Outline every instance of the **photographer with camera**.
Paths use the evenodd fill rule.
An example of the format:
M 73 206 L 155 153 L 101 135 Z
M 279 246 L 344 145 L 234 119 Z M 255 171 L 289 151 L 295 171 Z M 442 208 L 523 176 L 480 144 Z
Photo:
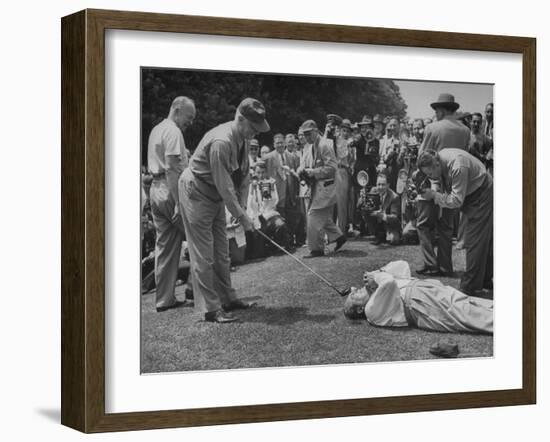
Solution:
M 333 214 L 336 201 L 336 194 L 335 177 L 337 165 L 332 142 L 324 137 L 320 137 L 316 122 L 312 120 L 306 120 L 301 127 L 307 143 L 304 152 L 298 175 L 309 182 L 311 190 L 311 196 L 307 214 L 307 243 L 310 250 L 309 258 L 324 256 L 324 238 L 326 233 L 329 243 L 336 242 L 335 251 L 339 250 L 347 240 L 342 232 L 335 224 L 333 220 Z
M 460 290 L 470 296 L 482 289 L 492 289 L 493 267 L 493 180 L 483 164 L 476 158 L 464 150 L 447 148 L 437 152 L 430 150 L 421 152 L 418 162 L 419 169 L 432 180 L 441 180 L 442 188 L 439 192 L 426 188 L 422 194 L 423 198 L 433 202 L 438 206 L 445 209 L 460 209 L 468 218 L 465 228 L 466 269 L 461 279 Z
M 378 245 L 386 242 L 388 238 L 391 245 L 396 245 L 400 244 L 402 231 L 401 226 L 401 203 L 399 195 L 389 188 L 388 178 L 385 174 L 381 173 L 377 176 L 376 186 L 369 193 L 363 188 L 359 204 L 359 208 L 363 217 L 370 231 L 374 233 L 375 238 L 373 244 Z
M 247 204 L 247 214 L 253 222 L 255 228 L 260 230 L 277 243 L 289 251 L 290 247 L 290 241 L 289 232 L 286 221 L 280 214 L 277 209 L 278 199 L 278 193 L 276 183 L 273 178 L 268 178 L 266 172 L 266 163 L 260 159 L 257 163 L 249 188 Z M 265 250 L 272 253 L 279 253 L 279 250 L 274 248 L 270 243 L 264 243 L 264 239 L 255 232 L 249 232 L 247 236 L 247 240 L 250 244 L 248 253 L 256 258 Z
M 395 191 L 397 182 L 399 168 L 398 159 L 401 152 L 401 147 L 402 143 L 399 134 L 400 124 L 397 118 L 391 118 L 386 128 L 386 135 L 384 135 L 380 141 L 380 149 L 379 151 L 380 157 L 378 169 L 379 172 L 384 171 L 388 177 L 390 188 Z

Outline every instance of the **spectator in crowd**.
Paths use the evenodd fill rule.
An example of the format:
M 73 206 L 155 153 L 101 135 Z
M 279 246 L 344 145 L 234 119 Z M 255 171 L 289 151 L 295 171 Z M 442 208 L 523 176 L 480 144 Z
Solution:
M 412 125 L 412 129 L 411 133 L 414 140 L 410 140 L 412 141 L 419 146 L 422 144 L 424 136 L 424 131 L 425 125 L 423 120 L 418 118 L 413 121 Z
M 408 263 L 404 261 L 393 261 L 377 271 L 364 273 L 364 286 L 358 290 L 354 288 L 345 300 L 344 315 L 350 319 L 366 319 L 372 325 L 384 327 L 405 327 L 409 326 L 437 332 L 493 334 L 493 300 L 470 297 L 450 286 L 443 285 L 440 281 L 432 279 L 419 280 L 412 277 Z
M 384 136 L 385 130 L 385 124 L 382 118 L 379 114 L 377 114 L 372 119 L 373 125 L 374 137 L 378 140 L 382 140 L 380 139 Z
M 157 313 L 185 304 L 175 298 L 175 288 L 181 249 L 181 244 L 185 234 L 178 202 L 178 178 L 188 163 L 187 153 L 183 133 L 192 123 L 196 114 L 194 102 L 187 97 L 181 96 L 174 99 L 171 105 L 168 117 L 154 127 L 151 132 L 148 142 L 148 166 L 153 178 L 150 190 L 150 200 L 152 217 L 156 232 L 155 259 L 156 305 Z
M 348 222 L 350 183 L 352 175 L 351 172 L 351 167 L 353 163 L 353 154 L 349 145 L 353 140 L 351 136 L 352 127 L 349 119 L 343 119 L 340 128 L 340 133 L 336 140 L 336 156 L 337 168 L 335 177 L 336 191 L 337 224 L 342 232 L 347 232 L 348 228 Z
M 482 132 L 483 121 L 482 113 L 474 113 L 472 117 L 472 121 L 470 137 L 469 153 L 470 153 L 483 162 L 487 169 L 492 174 L 493 140 Z
M 329 243 L 336 242 L 335 251 L 339 250 L 346 242 L 346 238 L 341 231 L 335 224 L 332 217 L 336 202 L 335 177 L 337 165 L 332 144 L 328 139 L 319 135 L 317 124 L 312 120 L 307 120 L 301 125 L 308 144 L 306 148 L 308 152 L 304 152 L 303 161 L 300 167 L 299 176 L 302 172 L 307 176 L 311 190 L 311 198 L 307 215 L 307 241 L 311 258 L 324 255 L 324 236 L 327 235 Z
M 287 224 L 280 214 L 277 209 L 278 197 L 276 182 L 273 178 L 268 178 L 266 172 L 266 164 L 261 160 L 256 166 L 254 179 L 250 185 L 247 204 L 247 213 L 252 220 L 256 229 L 260 230 L 285 249 L 290 250 L 290 238 Z M 264 247 L 273 254 L 279 254 L 280 250 L 268 242 Z M 259 237 L 263 242 L 263 238 Z
M 274 135 L 273 141 L 274 143 L 274 150 L 267 155 L 264 160 L 266 164 L 267 176 L 274 179 L 277 187 L 278 199 L 277 210 L 282 217 L 286 219 L 287 196 L 287 192 L 289 184 L 290 166 L 293 162 L 291 155 L 285 149 L 285 136 L 279 133 Z M 289 199 L 292 197 L 289 194 Z
M 288 225 L 291 245 L 295 247 L 301 247 L 305 242 L 305 212 L 303 208 L 302 200 L 299 198 L 300 182 L 297 172 L 300 165 L 300 155 L 297 150 L 296 138 L 294 134 L 287 134 L 285 138 L 286 149 L 289 159 L 289 165 L 290 170 L 287 176 L 286 220 Z
M 266 145 L 265 145 L 261 147 L 260 154 L 260 159 L 261 159 L 265 161 L 266 157 L 271 151 L 270 147 Z
M 439 192 L 428 188 L 422 195 L 427 200 L 433 200 L 437 206 L 447 209 L 460 209 L 468 218 L 465 228 L 466 269 L 461 279 L 460 287 L 461 291 L 469 295 L 473 295 L 481 289 L 492 289 L 493 267 L 493 200 L 492 177 L 486 170 L 485 166 L 475 157 L 462 149 L 455 149 L 449 148 L 437 152 L 429 150 L 423 152 L 419 158 L 418 165 L 422 172 L 432 179 L 442 181 L 442 187 Z
M 340 134 L 340 126 L 343 120 L 343 118 L 336 114 L 329 114 L 325 117 L 327 118 L 327 123 L 325 127 L 324 136 L 328 140 L 332 141 L 332 146 L 333 146 L 335 157 L 337 153 L 336 151 L 337 145 L 337 139 Z
M 380 199 L 380 208 L 374 211 L 366 204 L 364 198 L 360 203 L 360 210 L 368 226 L 369 231 L 373 233 L 375 238 L 374 242 L 375 246 L 384 243 L 389 239 L 390 244 L 395 245 L 400 244 L 402 230 L 401 229 L 401 203 L 399 195 L 389 188 L 388 178 L 385 174 L 380 173 L 377 177 L 376 187 L 370 191 L 379 195 Z
M 254 172 L 256 163 L 260 159 L 259 156 L 259 144 L 258 140 L 254 139 L 251 139 L 249 143 L 249 158 L 250 174 L 252 175 Z
M 386 134 L 380 141 L 380 149 L 379 153 L 380 157 L 378 171 L 384 171 L 387 175 L 389 180 L 390 188 L 395 191 L 396 188 L 397 179 L 399 168 L 398 161 L 398 157 L 401 150 L 401 140 L 399 136 L 399 131 L 400 125 L 397 118 L 391 118 L 386 127 Z
M 439 209 L 432 200 L 425 200 L 421 194 L 417 201 L 417 228 L 424 264 L 416 273 L 424 275 L 449 275 L 453 273 L 452 256 L 452 238 L 454 222 L 454 213 L 452 209 L 446 207 Z M 437 101 L 430 104 L 435 113 L 438 120 L 427 125 L 424 131 L 424 139 L 419 151 L 419 155 L 426 150 L 438 151 L 444 148 L 450 147 L 467 150 L 470 136 L 468 128 L 455 119 L 454 115 L 459 106 L 452 94 L 441 93 Z M 432 179 L 431 186 L 436 192 L 440 189 L 440 183 L 436 180 Z M 437 242 L 437 256 L 433 245 Z
M 243 197 L 248 189 L 249 172 L 248 157 L 248 141 L 259 133 L 269 131 L 270 127 L 265 118 L 265 109 L 262 103 L 252 98 L 246 98 L 239 104 L 233 120 L 215 127 L 206 133 L 193 153 L 188 167 L 181 176 L 179 182 L 179 193 L 188 240 L 195 301 L 195 305 L 204 315 L 205 321 L 220 323 L 231 323 L 238 319 L 229 312 L 238 309 L 248 308 L 252 305 L 237 298 L 235 291 L 231 284 L 225 214 L 225 206 L 246 232 L 254 230 L 253 222 L 245 212 Z
M 493 103 L 489 103 L 486 105 L 485 112 L 485 122 L 483 128 L 483 133 L 491 139 L 493 139 L 493 126 L 494 108 Z

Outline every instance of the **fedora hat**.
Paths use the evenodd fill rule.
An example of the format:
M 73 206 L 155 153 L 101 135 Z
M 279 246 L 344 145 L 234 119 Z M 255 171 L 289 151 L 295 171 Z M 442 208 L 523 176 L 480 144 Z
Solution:
M 360 126 L 366 125 L 370 125 L 373 123 L 371 118 L 369 116 L 365 115 L 364 115 L 361 121 L 357 123 Z
M 341 124 L 341 128 L 346 128 L 350 130 L 352 129 L 352 125 L 349 119 L 343 119 Z
M 443 94 L 440 94 L 436 102 L 431 103 L 430 105 L 434 110 L 438 107 L 442 107 L 456 111 L 459 107 L 460 106 L 455 100 L 454 96 L 451 94 L 445 93 L 441 93 Z

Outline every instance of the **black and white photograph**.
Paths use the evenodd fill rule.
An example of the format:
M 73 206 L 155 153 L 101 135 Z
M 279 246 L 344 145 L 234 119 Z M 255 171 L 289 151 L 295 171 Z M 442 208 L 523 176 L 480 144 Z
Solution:
M 493 84 L 244 72 L 141 67 L 141 212 L 139 220 L 141 227 L 141 374 L 157 373 L 411 361 L 444 358 L 485 358 L 493 356 L 493 191 L 494 169 Z

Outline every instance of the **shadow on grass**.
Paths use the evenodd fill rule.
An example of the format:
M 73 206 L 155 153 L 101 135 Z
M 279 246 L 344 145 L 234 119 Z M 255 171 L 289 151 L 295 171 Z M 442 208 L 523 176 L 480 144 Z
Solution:
M 369 255 L 366 251 L 353 249 L 343 249 L 345 250 L 340 250 L 331 255 L 332 256 L 336 255 L 339 257 L 348 258 L 352 258 L 365 257 Z
M 246 319 L 243 320 L 248 323 L 262 323 L 268 325 L 278 325 L 285 326 L 295 324 L 304 321 L 311 322 L 319 324 L 328 323 L 335 319 L 335 315 L 323 314 L 309 314 L 307 307 L 273 307 L 257 306 L 252 309 L 246 311 Z

